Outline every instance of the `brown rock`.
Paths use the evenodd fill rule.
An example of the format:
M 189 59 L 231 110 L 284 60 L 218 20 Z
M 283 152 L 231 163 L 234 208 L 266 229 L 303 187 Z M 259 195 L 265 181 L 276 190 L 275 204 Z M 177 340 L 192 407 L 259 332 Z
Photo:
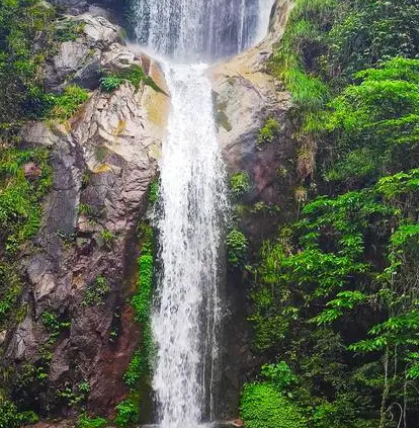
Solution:
M 28 162 L 23 165 L 23 168 L 25 176 L 25 177 L 31 180 L 34 180 L 42 175 L 42 171 L 40 167 L 34 162 Z

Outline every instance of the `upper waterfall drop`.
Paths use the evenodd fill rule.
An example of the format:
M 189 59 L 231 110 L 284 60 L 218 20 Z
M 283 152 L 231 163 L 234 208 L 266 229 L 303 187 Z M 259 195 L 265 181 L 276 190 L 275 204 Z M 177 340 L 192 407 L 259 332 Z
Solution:
M 258 31 L 259 21 L 259 0 L 135 0 L 133 11 L 137 24 L 135 28 L 135 33 L 138 43 L 148 47 L 162 55 L 168 56 L 177 62 L 212 62 L 222 58 L 231 56 L 249 47 L 254 40 Z

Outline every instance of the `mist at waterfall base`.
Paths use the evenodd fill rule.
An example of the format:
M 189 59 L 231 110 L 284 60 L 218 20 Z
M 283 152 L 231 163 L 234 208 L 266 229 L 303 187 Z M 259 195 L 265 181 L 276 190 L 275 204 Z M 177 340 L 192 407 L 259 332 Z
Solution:
M 154 308 L 152 314 L 152 331 L 157 350 L 152 386 L 155 394 L 157 422 L 160 428 L 193 428 L 217 419 L 213 396 L 217 393 L 217 379 L 220 373 L 219 348 L 222 312 L 219 289 L 222 272 L 220 253 L 224 239 L 225 213 L 228 209 L 225 170 L 218 141 L 214 115 L 211 84 L 207 75 L 208 64 L 233 55 L 247 48 L 266 31 L 272 0 L 136 0 L 133 12 L 135 20 L 137 41 L 156 57 L 161 58 L 171 99 L 172 106 L 160 162 L 160 212 L 156 221 L 159 237 L 159 257 L 161 268 L 158 277 Z

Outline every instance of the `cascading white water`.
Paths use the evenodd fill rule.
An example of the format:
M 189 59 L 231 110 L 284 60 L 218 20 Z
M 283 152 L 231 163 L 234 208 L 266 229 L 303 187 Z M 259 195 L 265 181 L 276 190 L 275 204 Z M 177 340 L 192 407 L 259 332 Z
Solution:
M 137 0 L 134 15 L 138 21 L 136 32 L 139 43 L 170 59 L 163 62 L 167 83 L 171 96 L 172 107 L 160 165 L 161 175 L 161 198 L 162 212 L 158 221 L 161 270 L 159 277 L 155 308 L 152 314 L 152 332 L 158 348 L 153 381 L 157 404 L 158 421 L 161 428 L 196 428 L 201 423 L 214 417 L 214 398 L 218 343 L 218 333 L 220 313 L 219 288 L 220 274 L 219 257 L 223 239 L 223 212 L 227 208 L 224 167 L 216 135 L 211 85 L 207 76 L 207 66 L 198 62 L 211 62 L 225 56 L 234 54 L 249 46 L 256 36 L 258 25 L 258 0 Z
M 164 212 L 159 221 L 162 269 L 158 307 L 152 318 L 153 334 L 159 346 L 158 359 L 153 382 L 159 406 L 160 425 L 165 428 L 194 428 L 203 420 L 211 388 L 206 382 L 211 380 L 211 367 L 216 351 L 216 327 L 218 315 L 218 253 L 220 246 L 220 221 L 219 210 L 225 207 L 224 172 L 214 124 L 210 83 L 205 75 L 205 65 L 166 65 L 166 76 L 172 96 L 172 112 L 169 119 L 167 139 L 164 144 L 161 165 L 161 194 Z
M 133 13 L 137 23 L 135 31 L 138 42 L 152 48 L 160 54 L 169 55 L 177 60 L 192 62 L 201 61 L 206 62 L 233 55 L 249 46 L 254 40 L 258 25 L 258 14 L 259 0 L 136 0 Z

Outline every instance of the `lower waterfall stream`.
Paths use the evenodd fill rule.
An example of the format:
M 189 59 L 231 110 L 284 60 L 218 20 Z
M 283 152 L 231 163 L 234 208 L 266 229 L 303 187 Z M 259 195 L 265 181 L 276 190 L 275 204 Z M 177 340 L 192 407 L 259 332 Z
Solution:
M 133 14 L 138 21 L 136 32 L 138 42 L 167 59 L 162 61 L 171 98 L 172 108 L 160 163 L 161 189 L 160 193 L 162 210 L 157 221 L 161 264 L 152 319 L 152 333 L 157 346 L 157 354 L 153 379 L 158 423 L 161 428 L 195 428 L 202 423 L 215 420 L 214 397 L 217 388 L 219 339 L 221 311 L 219 293 L 219 285 L 222 272 L 220 260 L 227 207 L 226 178 L 216 131 L 211 84 L 207 75 L 208 66 L 200 62 L 211 63 L 221 58 L 233 55 L 250 46 L 267 24 L 266 8 L 270 9 L 273 0 L 138 0 Z
M 219 211 L 225 208 L 224 170 L 217 141 L 213 113 L 211 87 L 203 65 L 179 65 L 167 64 L 165 68 L 168 85 L 172 95 L 172 111 L 169 119 L 167 139 L 164 144 L 161 162 L 161 193 L 163 212 L 158 223 L 161 250 L 162 270 L 159 288 L 158 304 L 152 318 L 153 335 L 158 345 L 157 364 L 154 375 L 153 385 L 157 398 L 160 423 L 163 428 L 194 428 L 205 416 L 211 417 L 212 382 L 217 355 L 217 329 L 219 314 L 218 283 L 218 256 L 221 236 Z M 206 402 L 210 409 L 206 413 Z

